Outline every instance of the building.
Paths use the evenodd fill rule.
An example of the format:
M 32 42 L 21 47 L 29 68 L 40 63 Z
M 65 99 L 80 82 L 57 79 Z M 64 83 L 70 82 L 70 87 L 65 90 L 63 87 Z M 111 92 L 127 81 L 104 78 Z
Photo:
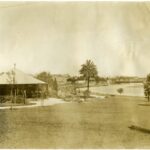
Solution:
M 47 83 L 44 82 L 35 78 L 31 75 L 29 75 L 15 68 L 7 72 L 4 72 L 0 73 L 0 96 L 9 95 L 13 94 L 14 95 L 26 95 L 26 97 L 33 97 L 41 95 L 39 94 L 48 90 L 48 86 Z
M 109 78 L 107 82 L 111 83 L 112 84 L 128 83 L 143 83 L 146 79 L 141 77 L 131 76 L 116 76 L 118 77 Z

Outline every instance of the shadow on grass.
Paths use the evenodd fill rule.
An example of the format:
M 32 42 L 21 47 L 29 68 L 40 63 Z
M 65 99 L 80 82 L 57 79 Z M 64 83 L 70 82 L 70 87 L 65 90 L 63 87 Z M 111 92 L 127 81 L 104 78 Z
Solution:
M 148 129 L 137 126 L 131 125 L 133 126 L 128 127 L 132 130 L 134 130 L 139 131 L 145 133 L 150 134 L 150 129 Z
M 144 106 L 150 106 L 150 104 L 139 104 L 137 105 Z

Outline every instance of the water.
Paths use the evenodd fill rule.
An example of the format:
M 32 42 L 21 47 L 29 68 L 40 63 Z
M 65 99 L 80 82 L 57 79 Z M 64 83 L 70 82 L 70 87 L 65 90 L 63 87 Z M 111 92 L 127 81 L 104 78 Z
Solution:
M 127 84 L 118 84 L 105 86 L 95 87 L 90 87 L 90 91 L 102 94 L 107 94 L 116 95 L 120 95 L 118 92 L 117 93 L 117 89 L 121 88 L 123 89 L 123 93 L 121 95 L 122 95 L 129 96 L 138 96 L 143 97 L 144 95 L 144 91 L 143 84 L 141 83 L 129 83 Z

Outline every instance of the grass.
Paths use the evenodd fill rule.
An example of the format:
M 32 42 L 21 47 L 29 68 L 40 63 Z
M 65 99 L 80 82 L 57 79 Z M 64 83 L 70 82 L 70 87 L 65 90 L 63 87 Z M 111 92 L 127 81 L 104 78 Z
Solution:
M 60 104 L 52 106 L 31 108 L 12 110 L 0 110 L 0 148 L 150 148 L 150 134 L 145 133 L 138 130 L 133 130 L 129 127 L 134 126 L 138 126 L 141 130 L 141 128 L 150 129 L 150 121 L 149 117 L 150 111 L 150 107 L 141 105 L 138 105 L 142 103 L 146 103 L 144 98 L 139 98 L 120 96 L 115 97 L 111 97 L 104 100 L 97 100 L 80 103 L 75 102 L 71 103 Z

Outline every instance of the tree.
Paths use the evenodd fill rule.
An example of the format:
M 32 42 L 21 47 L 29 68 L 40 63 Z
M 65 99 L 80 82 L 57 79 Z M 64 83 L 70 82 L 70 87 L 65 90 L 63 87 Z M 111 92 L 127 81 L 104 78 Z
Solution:
M 49 88 L 49 91 L 46 92 L 49 92 L 45 94 L 50 94 L 50 93 L 55 95 L 56 96 L 57 96 L 58 88 L 58 84 L 56 78 L 55 78 L 48 72 L 43 71 L 43 72 L 40 73 L 36 75 L 36 78 L 47 83 Z
M 124 93 L 123 92 L 123 88 L 119 88 L 118 90 L 117 88 L 117 92 L 120 94 Z
M 95 78 L 96 85 L 97 84 L 101 83 L 99 82 L 106 83 L 107 81 L 107 79 L 103 77 L 97 76 Z
M 99 84 L 100 82 L 100 77 L 98 76 L 96 76 L 95 79 L 96 84 Z
M 74 89 L 74 94 L 76 94 L 76 83 L 78 79 L 78 78 L 74 76 L 67 79 L 68 82 L 71 82 L 72 85 Z
M 81 69 L 79 71 L 81 75 L 83 75 L 84 78 L 87 82 L 87 90 L 89 94 L 89 90 L 90 84 L 89 86 L 90 80 L 91 78 L 95 78 L 97 76 L 98 72 L 96 66 L 93 62 L 94 61 L 88 60 L 86 60 L 86 63 L 81 65 Z
M 53 82 L 53 88 L 56 92 L 56 96 L 57 95 L 58 89 L 58 84 L 56 78 L 55 78 Z
M 51 74 L 48 72 L 43 71 L 43 72 L 40 73 L 36 75 L 36 78 L 47 83 L 48 85 L 52 85 L 53 84 L 53 80 Z
M 148 74 L 146 80 L 146 82 L 144 84 L 144 93 L 145 95 L 148 99 L 149 102 L 150 94 L 150 74 Z

